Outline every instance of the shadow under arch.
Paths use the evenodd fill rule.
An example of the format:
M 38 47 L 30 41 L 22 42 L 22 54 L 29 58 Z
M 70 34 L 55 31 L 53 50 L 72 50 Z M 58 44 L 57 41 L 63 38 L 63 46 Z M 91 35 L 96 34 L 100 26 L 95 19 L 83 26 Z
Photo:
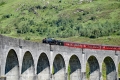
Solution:
M 65 63 L 63 58 L 61 54 L 57 54 L 54 59 L 53 66 L 53 76 L 54 80 L 65 80 Z
M 22 80 L 25 80 L 23 79 L 28 80 L 34 80 L 35 71 L 34 67 L 34 63 L 33 58 L 30 52 L 28 50 L 24 55 L 22 63 L 21 76 Z
M 100 75 L 99 77 L 100 73 L 100 69 L 98 61 L 95 56 L 90 56 L 87 61 L 88 63 L 88 66 L 85 66 L 88 67 L 89 66 L 90 71 L 89 72 L 89 73 L 85 75 L 90 75 L 88 76 L 89 80 L 100 80 Z
M 41 55 L 39 57 L 37 65 L 37 70 L 38 80 L 49 80 L 50 78 L 50 66 L 48 58 L 46 54 L 45 53 L 41 53 Z
M 19 80 L 19 65 L 18 58 L 15 51 L 12 49 L 8 52 L 8 54 L 6 59 L 5 72 L 6 76 L 6 80 Z
M 108 56 L 109 57 L 106 57 L 105 56 L 104 61 L 106 68 L 106 80 L 117 80 L 117 76 L 115 64 L 112 58 Z
M 68 73 L 69 77 L 68 75 L 69 79 L 70 80 L 81 80 L 81 65 L 79 59 L 76 55 L 72 55 L 69 61 Z

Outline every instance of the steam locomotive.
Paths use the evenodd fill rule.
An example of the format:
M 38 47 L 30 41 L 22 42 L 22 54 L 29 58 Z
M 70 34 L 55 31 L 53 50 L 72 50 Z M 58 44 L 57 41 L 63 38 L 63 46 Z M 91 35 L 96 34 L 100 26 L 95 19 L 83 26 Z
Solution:
M 46 38 L 42 40 L 42 43 L 44 43 L 52 45 L 59 45 L 64 46 L 64 42 L 59 40 L 57 40 L 50 38 Z
M 50 38 L 46 38 L 42 40 L 42 43 L 44 43 L 52 45 L 57 45 L 64 46 L 77 48 L 88 49 L 92 49 L 105 50 L 109 50 L 120 51 L 120 46 L 112 46 L 104 45 L 90 44 L 74 43 L 72 42 L 66 42 L 58 40 L 57 40 Z

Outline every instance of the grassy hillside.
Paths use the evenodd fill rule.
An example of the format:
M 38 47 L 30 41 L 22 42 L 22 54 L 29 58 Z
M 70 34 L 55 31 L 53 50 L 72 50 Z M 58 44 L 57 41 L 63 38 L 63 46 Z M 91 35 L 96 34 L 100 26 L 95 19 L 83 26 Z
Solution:
M 71 41 L 82 42 L 88 43 L 103 44 L 116 45 L 120 45 L 120 14 L 120 0 L 94 0 L 91 2 L 82 2 L 81 4 L 80 0 L 0 0 L 0 33 L 4 35 L 14 37 L 35 41 L 40 41 L 42 38 L 47 37 L 53 37 L 59 39 Z

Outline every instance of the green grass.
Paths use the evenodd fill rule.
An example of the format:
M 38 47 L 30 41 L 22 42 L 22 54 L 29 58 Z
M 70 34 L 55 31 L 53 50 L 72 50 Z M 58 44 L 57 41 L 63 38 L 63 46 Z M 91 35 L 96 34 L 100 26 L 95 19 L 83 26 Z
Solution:
M 68 65 L 68 71 L 67 69 L 68 73 L 68 80 L 70 80 L 70 74 L 71 72 L 70 65 Z
M 57 39 L 68 41 L 78 42 L 83 43 L 102 44 L 111 45 L 120 45 L 120 35 L 120 31 L 119 29 L 120 25 L 118 24 L 114 25 L 113 24 L 118 22 L 119 24 L 120 19 L 120 1 L 118 0 L 95 0 L 92 2 L 91 3 L 87 2 L 80 3 L 79 0 L 64 0 L 60 1 L 52 0 L 54 1 L 47 0 L 49 1 L 37 0 L 1 0 L 0 3 L 0 34 L 17 38 L 19 38 L 34 41 L 41 42 L 42 39 L 46 37 L 53 37 Z M 105 26 L 105 23 L 108 22 L 110 26 L 117 26 L 118 28 L 117 30 L 116 27 L 114 27 L 110 28 L 115 30 L 108 35 L 106 36 L 103 35 L 97 38 L 93 39 L 89 38 L 93 34 L 92 30 L 97 29 L 95 30 L 99 30 L 99 27 L 97 26 Z M 84 36 L 82 36 L 80 35 L 82 30 L 81 30 L 81 26 L 82 26 L 85 33 Z M 107 30 L 105 29 L 110 27 L 109 26 L 105 27 L 101 30 Z M 81 31 L 80 32 L 76 29 L 76 27 L 80 28 Z M 86 33 L 85 31 L 89 26 L 89 29 Z M 61 21 L 61 23 L 60 24 L 59 22 Z M 58 22 L 59 23 L 59 24 L 56 23 Z M 119 34 L 119 35 L 117 35 L 115 34 Z M 108 33 L 103 33 L 106 34 Z
M 74 36 L 75 37 L 62 38 L 58 38 L 58 37 L 54 39 L 65 41 L 71 42 L 82 43 L 93 44 L 106 45 L 113 45 L 120 46 L 120 36 L 114 36 L 102 37 L 94 39 L 92 39 L 84 37 Z M 42 40 L 43 39 L 47 36 L 41 36 L 37 35 L 39 36 L 35 36 L 32 34 L 27 34 L 29 35 L 24 34 L 16 35 L 13 33 L 12 37 L 10 33 L 10 35 L 6 35 L 14 38 L 26 39 L 26 37 L 30 38 L 31 41 L 36 42 L 40 42 L 41 44 Z
M 89 80 L 90 76 L 90 69 L 88 61 L 86 64 L 86 78 Z
M 120 79 L 120 63 L 118 66 L 118 76 Z
M 87 37 L 83 37 L 73 36 L 75 37 L 63 38 L 57 38 L 64 41 L 76 42 L 81 43 L 97 44 L 104 45 L 119 45 L 120 47 L 120 42 L 119 44 L 120 40 L 120 36 L 114 36 L 100 37 L 95 39 L 85 38 Z
M 106 80 L 106 67 L 105 63 L 102 63 L 102 74 L 103 80 Z

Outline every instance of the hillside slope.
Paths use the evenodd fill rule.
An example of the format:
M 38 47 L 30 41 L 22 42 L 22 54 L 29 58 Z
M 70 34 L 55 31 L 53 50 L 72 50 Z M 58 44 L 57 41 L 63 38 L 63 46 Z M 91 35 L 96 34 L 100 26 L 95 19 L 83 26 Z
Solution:
M 84 1 L 81 4 L 80 0 L 4 0 L 0 1 L 0 33 L 4 35 L 20 38 L 31 40 L 35 41 L 35 38 L 39 39 L 45 37 L 52 37 L 66 39 L 66 38 L 72 40 L 70 39 L 75 38 L 76 40 L 75 41 L 85 42 L 89 43 L 110 44 L 119 45 L 120 33 L 120 0 L 93 0 L 92 2 L 88 2 Z M 109 42 L 99 42 L 99 39 L 102 40 L 104 39 L 106 41 L 106 35 Z M 87 37 L 85 41 L 81 41 L 82 37 Z M 114 39 L 119 42 L 114 43 Z M 76 37 L 73 37 L 77 35 L 77 40 Z M 89 39 L 88 41 L 86 40 Z M 90 40 L 93 39 L 95 40 Z M 109 41 L 111 40 L 112 42 Z

